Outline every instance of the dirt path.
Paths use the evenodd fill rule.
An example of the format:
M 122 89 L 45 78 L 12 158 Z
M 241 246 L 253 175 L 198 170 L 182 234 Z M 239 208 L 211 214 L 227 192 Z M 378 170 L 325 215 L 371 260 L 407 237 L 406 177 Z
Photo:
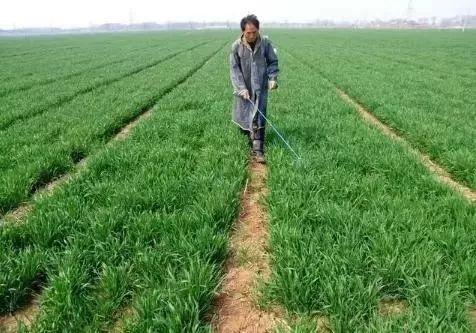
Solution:
M 471 327 L 475 332 L 476 330 L 476 307 L 472 307 L 468 309 L 468 316 Z
M 415 155 L 425 166 L 429 170 L 434 174 L 435 174 L 439 181 L 447 185 L 459 193 L 465 198 L 471 202 L 476 202 L 476 192 L 462 184 L 454 180 L 448 172 L 442 167 L 430 159 L 430 157 L 410 145 L 404 138 L 400 136 L 391 128 L 383 123 L 376 117 L 372 113 L 367 110 L 360 104 L 354 100 L 344 91 L 336 87 L 342 99 L 354 107 L 362 118 L 379 129 L 379 130 L 392 139 L 405 145 L 407 149 Z
M 249 168 L 250 176 L 241 199 L 241 211 L 231 238 L 231 253 L 226 266 L 227 272 L 222 289 L 215 302 L 216 312 L 212 324 L 214 331 L 227 333 L 238 332 L 269 332 L 279 324 L 285 324 L 278 313 L 265 312 L 257 307 L 257 298 L 256 287 L 260 279 L 268 280 L 270 273 L 266 249 L 268 237 L 268 226 L 267 213 L 264 207 L 260 202 L 267 195 L 266 180 L 266 166 L 251 160 Z

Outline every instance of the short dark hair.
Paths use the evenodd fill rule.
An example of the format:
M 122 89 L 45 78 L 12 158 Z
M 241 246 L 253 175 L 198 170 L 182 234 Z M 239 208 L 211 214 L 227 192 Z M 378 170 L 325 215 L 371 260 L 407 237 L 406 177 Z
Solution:
M 252 14 L 251 14 L 244 17 L 243 17 L 240 23 L 241 30 L 244 31 L 245 29 L 246 24 L 252 23 L 259 31 L 259 27 L 260 23 L 256 15 Z

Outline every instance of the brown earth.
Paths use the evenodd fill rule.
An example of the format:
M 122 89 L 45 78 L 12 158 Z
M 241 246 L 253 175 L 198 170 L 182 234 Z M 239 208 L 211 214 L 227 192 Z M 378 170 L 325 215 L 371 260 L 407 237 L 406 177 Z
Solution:
M 40 309 L 39 304 L 39 296 L 34 295 L 26 306 L 12 313 L 0 316 L 0 332 L 9 333 L 13 333 L 17 332 L 19 327 L 20 323 L 27 327 L 31 326 Z
M 213 331 L 226 333 L 239 332 L 270 332 L 278 325 L 285 325 L 279 310 L 265 311 L 257 306 L 257 284 L 261 281 L 265 281 L 269 278 L 270 272 L 266 249 L 268 237 L 268 224 L 267 213 L 260 201 L 267 196 L 266 179 L 266 166 L 251 160 L 249 167 L 250 171 L 250 179 L 245 188 L 241 201 L 241 211 L 236 223 L 231 239 L 231 253 L 226 265 L 226 275 L 222 289 L 215 301 L 216 312 L 212 322 Z
M 380 315 L 385 316 L 392 316 L 399 315 L 404 313 L 408 306 L 407 302 L 405 300 L 397 299 L 384 299 L 386 300 L 381 300 L 379 303 L 379 311 Z

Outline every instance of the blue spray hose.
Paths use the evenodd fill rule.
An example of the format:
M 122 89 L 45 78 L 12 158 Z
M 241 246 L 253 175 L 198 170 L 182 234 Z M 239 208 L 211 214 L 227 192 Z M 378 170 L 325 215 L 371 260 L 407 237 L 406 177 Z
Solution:
M 255 105 L 248 97 L 247 101 L 248 101 L 252 104 L 253 108 L 256 108 L 257 110 L 266 121 L 276 133 L 279 137 L 284 143 L 287 147 L 295 156 L 298 160 L 301 160 L 301 158 L 295 151 L 284 137 L 277 129 L 272 123 Z

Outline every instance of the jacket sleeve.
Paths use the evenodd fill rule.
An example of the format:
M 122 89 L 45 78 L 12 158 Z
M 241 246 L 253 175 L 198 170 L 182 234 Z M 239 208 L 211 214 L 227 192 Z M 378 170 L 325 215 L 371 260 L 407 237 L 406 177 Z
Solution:
M 234 92 L 238 92 L 248 88 L 246 88 L 246 86 L 241 68 L 239 54 L 238 56 L 237 48 L 236 44 L 233 44 L 231 53 L 230 54 L 230 76 L 231 80 L 234 90 Z
M 268 79 L 271 80 L 277 80 L 277 77 L 279 73 L 278 60 L 275 50 L 271 42 L 272 41 L 267 40 L 268 46 L 267 44 L 266 53 L 267 71 Z

